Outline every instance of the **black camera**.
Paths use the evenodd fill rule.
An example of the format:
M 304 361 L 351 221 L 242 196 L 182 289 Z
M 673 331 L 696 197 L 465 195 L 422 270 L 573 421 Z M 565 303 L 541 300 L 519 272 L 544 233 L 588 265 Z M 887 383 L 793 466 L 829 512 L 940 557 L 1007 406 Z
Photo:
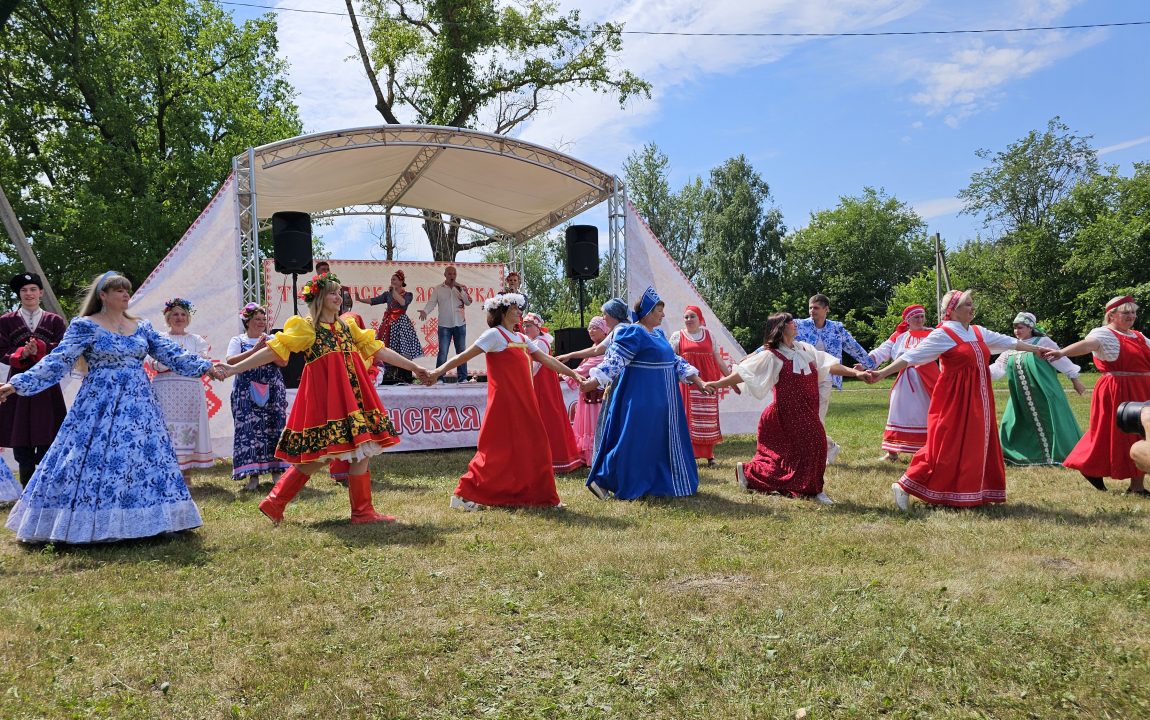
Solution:
M 1124 432 L 1144 436 L 1144 429 L 1141 420 L 1141 416 L 1143 408 L 1150 406 L 1150 401 L 1143 401 L 1139 402 L 1129 401 L 1120 404 L 1116 412 L 1116 423 L 1118 428 Z

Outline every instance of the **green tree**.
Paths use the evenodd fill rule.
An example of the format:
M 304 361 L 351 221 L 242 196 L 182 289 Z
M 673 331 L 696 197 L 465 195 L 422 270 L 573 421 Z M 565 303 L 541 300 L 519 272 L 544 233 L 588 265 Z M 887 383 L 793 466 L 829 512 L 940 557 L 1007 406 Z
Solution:
M 671 192 L 668 179 L 669 160 L 653 142 L 630 154 L 623 164 L 624 179 L 630 201 L 688 278 L 693 277 L 698 270 L 702 220 L 705 206 L 705 186 L 698 176 L 676 193 Z
M 782 239 L 785 232 L 781 212 L 770 205 L 771 198 L 768 184 L 754 169 L 742 154 L 711 170 L 709 183 L 704 193 L 704 211 L 701 224 L 703 241 L 697 286 L 720 319 L 744 348 L 753 348 L 761 343 L 762 326 L 772 309 L 768 301 L 777 291 L 782 262 Z
M 178 0 L 37 0 L 19 3 L 0 40 L 0 174 L 46 272 L 65 299 L 101 271 L 114 267 L 140 283 L 205 206 L 230 169 L 231 158 L 245 148 L 300 133 L 300 125 L 277 50 L 274 21 L 271 16 L 237 25 L 213 3 Z
M 502 5 L 489 0 L 364 0 L 361 5 L 371 25 L 362 32 L 351 0 L 346 1 L 359 51 L 374 93 L 376 108 L 387 123 L 398 124 L 403 116 L 414 122 L 454 127 L 479 126 L 497 134 L 507 134 L 541 110 L 550 107 L 564 92 L 577 89 L 616 94 L 621 104 L 634 97 L 650 97 L 650 85 L 627 70 L 616 69 L 616 61 L 622 49 L 621 23 L 582 25 L 577 9 L 561 15 L 555 2 L 534 0 Z M 458 252 L 496 242 L 494 238 L 475 236 L 461 241 L 457 226 L 445 225 L 440 214 L 426 211 L 424 226 L 436 260 L 453 260 Z
M 861 196 L 842 196 L 835 208 L 812 213 L 808 225 L 790 234 L 785 241 L 785 306 L 792 312 L 803 313 L 810 295 L 821 292 L 829 297 L 837 316 L 846 323 L 860 343 L 869 347 L 887 336 L 886 312 L 897 285 L 928 267 L 933 261 L 933 249 L 923 221 L 912 208 L 881 190 L 866 187 Z

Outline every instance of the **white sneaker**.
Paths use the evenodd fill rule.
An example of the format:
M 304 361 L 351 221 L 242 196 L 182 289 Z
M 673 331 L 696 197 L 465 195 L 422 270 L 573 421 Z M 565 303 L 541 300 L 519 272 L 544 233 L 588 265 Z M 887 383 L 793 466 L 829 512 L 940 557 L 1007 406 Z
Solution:
M 740 462 L 736 464 L 735 468 L 736 480 L 741 489 L 749 492 L 749 489 L 744 470 L 744 464 Z
M 895 503 L 898 508 L 905 512 L 909 511 L 909 494 L 898 482 L 891 485 L 892 496 Z
M 842 446 L 835 443 L 828 449 L 826 465 L 833 465 L 842 450 Z
M 824 492 L 820 492 L 814 498 L 818 503 L 826 505 L 832 505 L 836 503 Z
M 468 501 L 457 495 L 452 495 L 449 505 L 451 509 L 462 510 L 468 512 L 474 512 L 480 510 L 481 506 L 471 501 Z
M 608 500 L 610 497 L 609 492 L 593 481 L 587 483 L 587 487 L 595 496 L 601 500 Z

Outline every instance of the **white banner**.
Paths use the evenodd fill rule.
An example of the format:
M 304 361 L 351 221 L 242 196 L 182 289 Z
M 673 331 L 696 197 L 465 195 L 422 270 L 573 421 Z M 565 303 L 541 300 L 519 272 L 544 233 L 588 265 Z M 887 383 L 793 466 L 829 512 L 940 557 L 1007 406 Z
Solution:
M 681 328 L 682 313 L 687 305 L 697 305 L 704 313 L 706 325 L 724 358 L 737 362 L 747 354 L 716 316 L 631 204 L 628 202 L 625 218 L 627 286 L 631 296 L 627 304 L 640 296 L 647 287 L 654 287 L 666 306 L 666 314 L 662 328 L 667 335 Z M 763 410 L 763 403 L 746 393 L 739 395 L 728 389 L 720 390 L 720 425 L 725 433 L 756 433 L 759 418 Z
M 223 361 L 229 340 L 243 330 L 237 313 L 243 304 L 235 182 L 230 174 L 210 203 L 164 259 L 134 293 L 130 306 L 133 314 L 150 320 L 158 331 L 166 331 L 163 315 L 164 303 L 174 297 L 186 298 L 192 302 L 196 310 L 188 331 L 205 337 L 211 345 L 211 356 L 214 361 Z M 209 380 L 205 381 L 213 450 L 217 457 L 231 457 L 234 426 L 230 408 L 231 379 L 221 382 Z
M 330 260 L 331 270 L 352 293 L 356 301 L 352 310 L 361 315 L 369 329 L 376 330 L 386 310 L 386 304 L 370 305 L 358 303 L 359 299 L 368 300 L 388 292 L 392 275 L 398 270 L 403 270 L 407 288 L 414 296 L 406 314 L 414 325 L 425 355 L 414 362 L 429 369 L 434 368 L 438 347 L 438 308 L 431 311 L 423 322 L 419 318 L 419 311 L 424 309 L 434 287 L 444 282 L 444 268 L 454 266 L 457 270 L 457 283 L 467 288 L 473 302 L 464 308 L 467 330 L 465 348 L 487 329 L 486 314 L 482 308 L 483 302 L 499 292 L 502 286 L 504 265 L 494 263 L 469 263 Z M 264 262 L 265 301 L 269 308 L 271 327 L 279 328 L 295 311 L 292 276 L 275 272 L 273 260 L 267 258 Z M 482 355 L 467 363 L 469 373 L 483 373 L 486 361 Z M 300 299 L 298 312 L 306 316 L 307 308 Z M 297 279 L 300 286 L 312 276 L 301 276 Z M 455 347 L 451 345 L 449 357 L 455 355 Z

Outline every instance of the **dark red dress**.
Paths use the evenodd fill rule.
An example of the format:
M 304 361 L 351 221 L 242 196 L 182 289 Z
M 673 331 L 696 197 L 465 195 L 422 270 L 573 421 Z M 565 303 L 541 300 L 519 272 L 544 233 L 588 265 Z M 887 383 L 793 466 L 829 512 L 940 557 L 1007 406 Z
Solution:
M 1118 406 L 1124 401 L 1144 401 L 1150 399 L 1150 350 L 1143 335 L 1133 330 L 1133 336 L 1128 336 L 1115 332 L 1120 348 L 1118 359 L 1109 362 L 1095 357 L 1094 362 L 1102 376 L 1095 385 L 1091 400 L 1088 430 L 1062 464 L 1090 477 L 1108 477 L 1116 479 L 1128 479 L 1144 476 L 1130 458 L 1130 448 L 1140 437 L 1119 430 L 1114 422 Z
M 555 506 L 561 503 L 555 485 L 550 448 L 532 386 L 531 363 L 524 337 L 498 326 L 508 343 L 506 350 L 486 353 L 488 381 L 487 407 L 479 433 L 476 453 L 458 484 L 454 495 L 482 505 L 505 506 Z
M 749 489 L 762 492 L 776 492 L 790 496 L 813 496 L 823 491 L 827 452 L 826 433 L 819 416 L 819 375 L 814 363 L 810 363 L 810 373 L 796 374 L 792 369 L 793 361 L 774 349 L 764 349 L 774 354 L 783 364 L 774 388 L 774 399 L 762 413 L 758 426 L 756 454 L 752 460 L 744 464 L 744 475 Z
M 0 447 L 46 447 L 52 444 L 65 417 L 67 410 L 59 385 L 54 385 L 43 392 L 27 397 L 16 395 L 0 405 Z M 30 368 L 39 360 L 56 348 L 64 336 L 66 325 L 61 316 L 45 311 L 35 331 L 30 331 L 17 310 L 0 316 L 0 360 L 11 367 L 10 377 Z M 26 355 L 22 348 L 32 336 L 38 340 L 36 354 Z
M 543 427 L 547 435 L 552 457 L 552 466 L 555 473 L 566 473 L 574 471 L 585 465 L 576 440 L 563 398 L 558 375 L 555 371 L 542 365 L 535 373 L 533 379 L 534 389 Z M 550 345 L 544 337 L 540 336 L 536 342 L 547 347 L 550 353 Z
M 991 353 L 978 326 L 973 326 L 974 341 L 965 341 L 948 327 L 941 328 L 957 344 L 940 355 L 941 371 L 933 390 L 927 420 L 926 445 L 915 453 L 906 472 L 899 482 L 908 493 L 928 503 L 960 507 L 1006 502 L 1005 466 L 998 436 L 994 395 L 989 372 Z

